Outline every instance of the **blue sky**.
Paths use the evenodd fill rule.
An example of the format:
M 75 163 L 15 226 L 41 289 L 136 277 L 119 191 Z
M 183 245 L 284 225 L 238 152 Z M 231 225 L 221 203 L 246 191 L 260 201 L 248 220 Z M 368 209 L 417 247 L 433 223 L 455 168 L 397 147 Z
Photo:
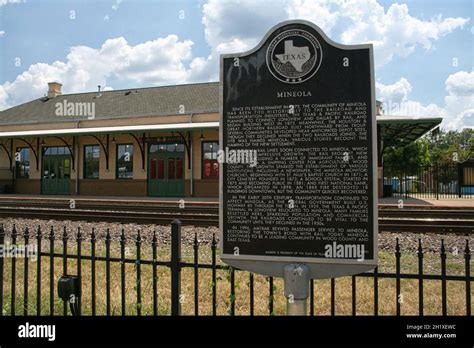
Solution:
M 372 42 L 375 46 L 377 98 L 386 103 L 390 114 L 440 115 L 445 117 L 444 127 L 451 129 L 474 126 L 474 76 L 472 65 L 474 58 L 473 0 L 412 0 L 401 3 L 371 0 L 314 0 L 208 1 L 96 0 L 77 1 L 41 0 L 0 0 L 0 108 L 4 109 L 44 95 L 47 81 L 58 80 L 63 83 L 64 92 L 78 92 L 94 90 L 98 84 L 111 89 L 212 81 L 217 80 L 219 54 L 252 48 L 271 26 L 285 19 L 301 18 L 310 20 L 323 29 L 335 41 L 351 44 Z M 164 50 L 169 54 L 163 57 Z

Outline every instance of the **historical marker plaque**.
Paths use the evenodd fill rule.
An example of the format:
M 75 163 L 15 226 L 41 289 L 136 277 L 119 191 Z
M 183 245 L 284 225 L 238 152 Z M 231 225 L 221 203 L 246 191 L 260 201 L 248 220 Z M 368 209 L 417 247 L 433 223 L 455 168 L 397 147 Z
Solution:
M 220 140 L 220 248 L 222 261 L 240 268 L 281 277 L 285 263 L 306 263 L 311 269 L 311 278 L 318 278 L 352 274 L 373 268 L 377 263 L 376 128 L 372 45 L 343 46 L 328 39 L 320 29 L 307 21 L 288 21 L 275 26 L 255 49 L 239 54 L 221 55 L 220 100 L 221 113 Z

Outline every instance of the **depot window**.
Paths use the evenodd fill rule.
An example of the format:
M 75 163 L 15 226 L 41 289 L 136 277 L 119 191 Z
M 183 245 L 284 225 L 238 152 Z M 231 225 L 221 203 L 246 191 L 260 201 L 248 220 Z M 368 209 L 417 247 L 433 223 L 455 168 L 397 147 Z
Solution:
M 117 146 L 116 175 L 118 179 L 133 179 L 133 144 L 118 144 Z
M 217 179 L 219 176 L 219 165 L 217 160 L 218 156 L 219 146 L 218 142 L 214 141 L 207 141 L 202 143 L 202 179 Z
M 17 180 L 18 179 L 28 179 L 29 177 L 30 165 L 30 149 L 25 147 L 26 148 L 17 148 L 15 156 L 16 164 L 16 171 L 15 171 Z
M 70 156 L 71 154 L 69 147 L 59 147 L 53 146 L 55 147 L 44 147 L 43 150 L 43 155 L 46 156 L 62 156 L 60 155 Z
M 83 175 L 85 179 L 99 179 L 100 157 L 100 150 L 99 145 L 85 145 L 84 148 L 84 175 Z

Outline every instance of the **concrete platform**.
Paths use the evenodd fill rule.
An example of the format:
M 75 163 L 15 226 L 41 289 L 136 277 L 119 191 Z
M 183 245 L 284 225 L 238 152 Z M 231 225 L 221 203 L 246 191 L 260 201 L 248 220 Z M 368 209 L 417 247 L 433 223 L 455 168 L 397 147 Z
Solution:
M 438 208 L 445 207 L 474 208 L 474 197 L 470 198 L 450 199 L 439 199 L 439 200 L 427 198 L 423 199 L 415 198 L 411 198 L 403 199 L 404 206 L 417 206 L 434 207 Z M 391 205 L 398 206 L 398 201 L 402 198 L 395 198 L 391 197 L 389 198 L 383 198 L 379 199 L 379 205 Z

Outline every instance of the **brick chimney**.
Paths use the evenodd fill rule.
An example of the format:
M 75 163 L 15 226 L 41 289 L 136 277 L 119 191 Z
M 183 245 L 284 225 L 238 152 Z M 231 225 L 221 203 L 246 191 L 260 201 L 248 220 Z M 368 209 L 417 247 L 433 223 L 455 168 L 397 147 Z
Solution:
M 57 96 L 62 94 L 61 91 L 62 84 L 57 82 L 49 82 L 48 85 L 48 98 L 54 98 Z

